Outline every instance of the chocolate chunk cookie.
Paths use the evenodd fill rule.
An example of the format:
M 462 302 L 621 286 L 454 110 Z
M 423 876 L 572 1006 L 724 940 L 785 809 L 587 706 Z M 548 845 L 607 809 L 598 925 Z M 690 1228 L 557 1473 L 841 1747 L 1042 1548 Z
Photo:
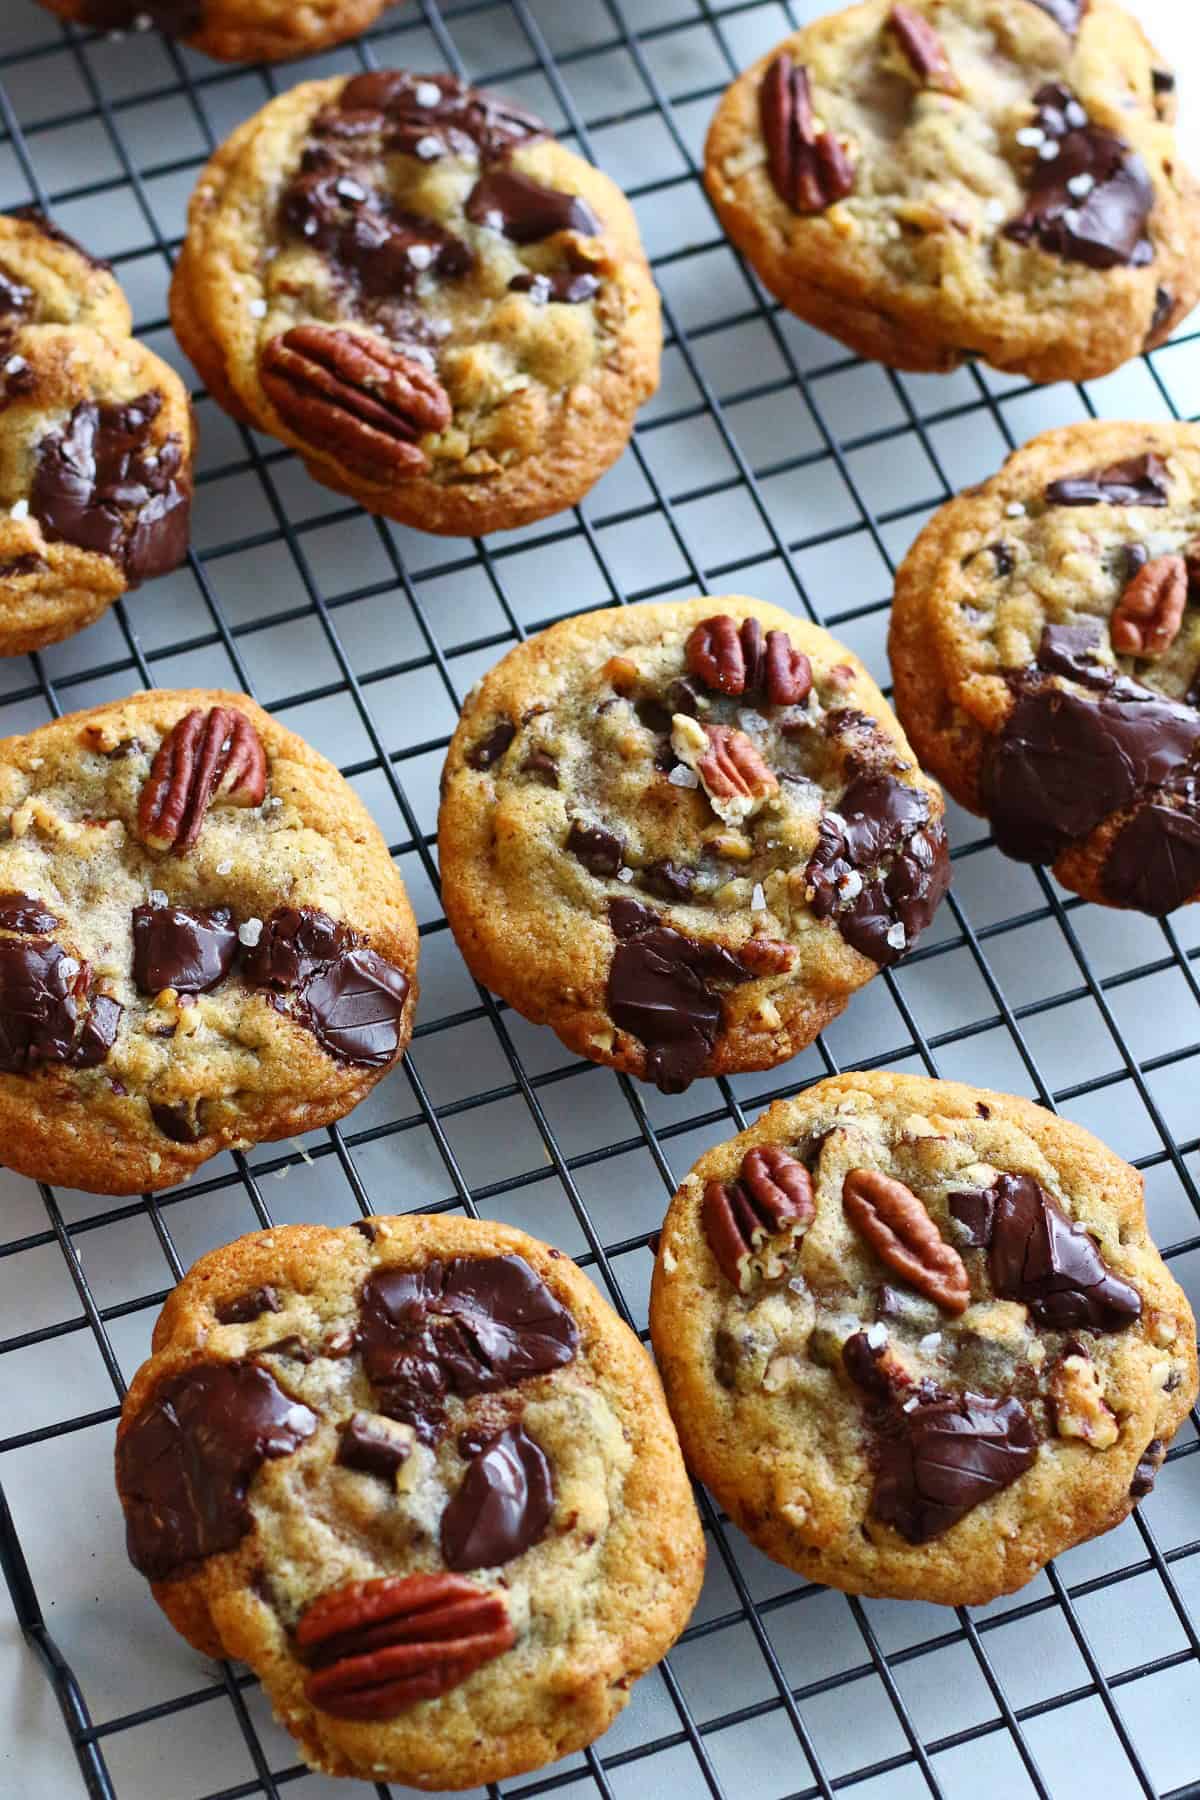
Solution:
M 1128 13 L 1108 0 L 867 0 L 798 31 L 756 63 L 728 90 L 711 127 L 706 152 L 707 186 L 726 230 L 768 287 L 791 311 L 867 356 L 906 370 L 948 371 L 971 355 L 1039 381 L 1095 378 L 1165 339 L 1200 296 L 1200 190 L 1179 161 L 1174 132 L 1174 80 Z
M 62 640 L 95 621 L 122 593 L 178 566 L 188 551 L 194 425 L 186 392 L 175 373 L 132 335 L 129 306 L 113 275 L 34 209 L 0 216 L 0 655 L 13 655 Z
M 890 641 L 898 712 L 923 761 L 964 805 L 988 817 L 1001 849 L 1020 860 L 1051 863 L 1058 880 L 1091 900 L 1161 915 L 1200 895 L 1200 429 L 1192 425 L 1104 423 L 1084 423 L 1042 435 L 1014 454 L 994 480 L 942 507 L 918 539 L 898 574 Z
M 286 1227 L 245 1237 L 202 1258 L 169 1298 L 124 1406 L 115 1456 L 130 1556 L 174 1626 L 203 1654 L 245 1660 L 314 1769 L 438 1789 L 472 1787 L 538 1767 L 592 1742 L 627 1703 L 632 1683 L 668 1650 L 697 1599 L 704 1565 L 703 1536 L 659 1382 L 645 1351 L 562 1253 L 504 1225 L 415 1215 L 362 1221 L 361 1228 Z
M 882 696 L 857 659 L 826 633 L 770 605 L 738 595 L 613 609 L 562 622 L 511 651 L 469 698 L 447 757 L 439 831 L 443 899 L 450 925 L 471 971 L 528 1017 L 549 1024 L 571 1049 L 677 1092 L 698 1076 L 775 1066 L 808 1044 L 867 980 L 911 949 L 944 895 L 950 872 L 940 793 L 920 772 Z
M 651 1336 L 689 1466 L 762 1550 L 811 1579 L 855 1593 L 979 1605 L 1023 1585 L 1054 1555 L 1119 1523 L 1144 1494 L 1197 1393 L 1196 1321 L 1145 1229 L 1142 1177 L 1086 1131 L 1024 1100 L 947 1082 L 881 1072 L 834 1077 L 771 1109 L 751 1129 L 700 1158 L 674 1198 L 662 1234 L 651 1298 Z
M 360 35 L 398 0 L 304 0 L 299 6 L 295 0 L 42 0 L 42 4 L 61 17 L 104 31 L 157 30 L 215 58 L 230 61 L 276 60 L 312 54 Z
M 427 531 L 479 534 L 535 520 L 575 503 L 625 447 L 637 407 L 658 385 L 659 302 L 628 204 L 612 181 L 549 138 L 544 124 L 523 109 L 450 77 L 390 71 L 302 84 L 269 104 L 224 145 L 203 173 L 190 208 L 188 234 L 172 287 L 172 323 L 208 388 L 227 410 L 295 447 L 317 479 L 376 511 Z
M 0 1118 L 5 1164 L 23 1173 L 94 1192 L 121 1194 L 170 1186 L 217 1152 L 308 1131 L 345 1115 L 396 1062 L 410 1037 L 415 1000 L 416 928 L 400 877 L 364 807 L 333 767 L 244 696 L 207 691 L 155 691 L 70 716 L 0 744 Z

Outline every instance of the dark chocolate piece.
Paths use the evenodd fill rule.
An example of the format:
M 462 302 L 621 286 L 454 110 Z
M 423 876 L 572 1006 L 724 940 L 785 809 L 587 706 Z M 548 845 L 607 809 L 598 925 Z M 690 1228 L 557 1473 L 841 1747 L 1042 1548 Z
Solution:
M 695 879 L 694 870 L 664 858 L 647 865 L 640 873 L 639 884 L 646 891 L 668 902 L 687 903 L 692 897 Z
M 556 789 L 559 784 L 559 767 L 553 756 L 543 750 L 535 749 L 528 754 L 521 765 L 521 772 L 529 774 L 542 785 Z
M 58 918 L 47 909 L 41 900 L 18 892 L 9 891 L 0 894 L 0 931 L 25 935 L 44 936 L 55 930 L 59 923 Z
M 548 135 L 547 127 L 534 114 L 489 90 L 472 88 L 452 75 L 383 70 L 358 75 L 346 83 L 335 106 L 318 115 L 316 134 L 333 140 L 382 134 L 385 147 L 431 160 L 448 153 L 462 155 L 477 151 L 485 162 L 504 156 L 517 146 Z
M 963 1241 L 968 1248 L 985 1248 L 991 1243 L 996 1205 L 994 1189 L 955 1192 L 948 1195 L 948 1208 L 951 1216 L 965 1228 L 967 1235 Z
M 506 168 L 492 168 L 482 175 L 468 196 L 464 208 L 467 218 L 476 224 L 499 230 L 511 241 L 523 245 L 540 241 L 560 231 L 574 231 L 586 236 L 598 235 L 603 227 L 583 198 L 545 187 L 530 177 Z
M 342 1426 L 336 1462 L 343 1466 L 390 1480 L 411 1455 L 411 1445 L 390 1429 L 388 1421 L 376 1415 L 357 1412 Z
M 1117 670 L 1101 661 L 1098 653 L 1104 633 L 1100 621 L 1091 621 L 1077 625 L 1046 625 L 1043 630 L 1037 656 L 1038 667 L 1048 673 L 1056 673 L 1092 688 L 1103 689 L 1110 687 L 1116 678 Z
M 915 1407 L 892 1406 L 880 1424 L 876 1447 L 876 1473 L 870 1509 L 879 1520 L 894 1527 L 909 1544 L 923 1544 L 943 1534 L 974 1508 L 1012 1484 L 1034 1463 L 1038 1440 L 1032 1421 L 1017 1398 L 997 1399 L 972 1393 L 946 1394 L 936 1391 L 932 1397 L 918 1391 Z
M 509 283 L 510 291 L 527 293 L 535 304 L 542 305 L 552 302 L 563 304 L 579 304 L 593 299 L 600 289 L 600 279 L 591 273 L 565 270 L 550 274 L 528 271 L 514 276 Z
M 385 193 L 370 185 L 369 175 L 330 152 L 313 149 L 306 153 L 301 170 L 285 191 L 279 206 L 284 227 L 324 253 L 339 270 L 354 277 L 363 295 L 383 301 L 411 291 L 424 272 L 448 279 L 465 274 L 473 265 L 473 254 L 462 241 L 434 220 L 396 208 Z
M 1107 1332 L 1122 1330 L 1141 1317 L 1142 1301 L 1136 1289 L 1110 1271 L 1097 1246 L 1082 1226 L 1070 1221 L 1035 1179 L 1029 1176 L 1001 1174 L 994 1183 L 995 1217 L 988 1259 L 989 1274 L 997 1296 L 1024 1302 L 1039 1325 L 1062 1330 L 1081 1328 Z
M 1157 337 L 1174 311 L 1175 301 L 1173 294 L 1161 285 L 1156 288 L 1155 306 L 1147 336 L 1148 341 Z
M 893 964 L 911 949 L 930 922 L 950 883 L 950 862 L 946 834 L 940 822 L 930 824 L 928 796 L 921 790 L 901 783 L 891 775 L 859 775 L 820 822 L 817 846 L 805 875 L 814 892 L 811 908 L 819 919 L 833 919 L 845 941 L 881 966 Z M 899 925 L 899 944 L 890 940 Z
M 238 951 L 238 939 L 230 908 L 192 909 L 144 904 L 133 908 L 133 975 L 140 992 L 154 995 L 166 989 L 191 994 L 210 991 L 229 974 Z
M 554 1506 L 554 1482 L 550 1465 L 540 1446 L 517 1424 L 494 1437 L 472 1457 L 460 1487 L 443 1512 L 440 1535 L 443 1558 L 448 1568 L 458 1572 L 501 1565 L 524 1553 L 544 1537 Z
M 249 1323 L 266 1313 L 275 1314 L 282 1309 L 276 1287 L 265 1285 L 239 1296 L 217 1308 L 214 1314 L 220 1324 Z
M 1036 123 L 1047 139 L 1042 150 L 1057 145 L 1054 156 L 1037 155 L 1027 176 L 1029 196 L 1024 211 L 1003 228 L 1006 237 L 1023 244 L 1037 243 L 1046 252 L 1101 270 L 1121 266 L 1142 267 L 1153 260 L 1154 248 L 1145 230 L 1155 202 L 1155 190 L 1144 161 L 1125 140 L 1091 122 L 1073 94 L 1059 83 L 1049 83 L 1036 93 Z M 1092 183 L 1086 194 L 1079 195 L 1074 188 L 1085 175 Z
M 608 916 L 617 941 L 607 981 L 606 1002 L 614 1023 L 646 1045 L 646 1076 L 664 1092 L 680 1092 L 697 1077 L 711 1053 L 721 1024 L 722 1002 L 712 983 L 738 983 L 750 978 L 750 972 L 731 953 L 718 946 L 695 941 L 662 924 L 657 913 L 632 899 L 616 898 L 609 901 Z
M 83 22 L 100 30 L 132 29 L 139 19 L 147 19 L 165 35 L 183 38 L 197 33 L 204 22 L 205 0 L 85 0 Z
M 28 1074 L 45 1065 L 92 1066 L 103 1060 L 114 1039 L 122 1010 L 117 1002 L 89 994 L 90 974 L 88 966 L 65 954 L 60 945 L 41 938 L 26 941 L 14 937 L 0 939 L 0 1072 Z
M 1183 805 L 1155 804 L 1142 806 L 1116 835 L 1101 873 L 1101 884 L 1106 898 L 1115 905 L 1135 908 L 1151 916 L 1162 917 L 1189 901 L 1200 886 L 1200 799 L 1195 782 L 1188 781 L 1182 789 Z
M 199 1559 L 235 1547 L 253 1524 L 246 1501 L 250 1484 L 264 1461 L 292 1454 L 317 1429 L 317 1415 L 285 1394 L 266 1370 L 254 1363 L 199 1363 L 161 1384 L 120 1438 L 117 1450 L 118 1487 L 126 1508 L 128 1554 L 135 1567 L 151 1580 L 169 1579 Z
M 987 546 L 995 564 L 996 574 L 1002 578 L 1006 577 L 1012 573 L 1015 567 L 1015 558 L 1011 546 L 1001 540 Z
M 149 1111 L 158 1130 L 171 1141 L 184 1145 L 192 1144 L 201 1140 L 205 1133 L 198 1104 L 194 1109 L 184 1102 L 172 1103 L 149 1102 Z
M 615 876 L 624 859 L 624 845 L 618 837 L 600 826 L 586 826 L 577 819 L 572 821 L 564 847 L 593 875 L 601 878 Z
M 329 1055 L 358 1066 L 379 1067 L 391 1061 L 399 1049 L 401 1024 L 411 985 L 406 975 L 371 948 L 355 949 L 309 977 L 301 989 L 299 1014 Z
M 1046 504 L 1074 506 L 1098 504 L 1163 507 L 1167 504 L 1169 495 L 1169 477 L 1165 465 L 1156 453 L 1148 452 L 1101 469 L 1058 479 L 1048 484 L 1045 493 Z
M 1129 1491 L 1131 1496 L 1138 1501 L 1145 1498 L 1153 1489 L 1166 1452 L 1166 1446 L 1163 1440 L 1156 1438 L 1151 1440 L 1135 1468 Z
M 507 720 L 499 722 L 486 737 L 479 741 L 467 752 L 465 760 L 471 768 L 482 771 L 490 768 L 501 759 L 516 736 L 517 727 Z
M 276 908 L 266 920 L 256 946 L 243 950 L 242 975 L 249 985 L 282 993 L 294 991 L 312 975 L 364 943 L 362 935 L 313 908 Z

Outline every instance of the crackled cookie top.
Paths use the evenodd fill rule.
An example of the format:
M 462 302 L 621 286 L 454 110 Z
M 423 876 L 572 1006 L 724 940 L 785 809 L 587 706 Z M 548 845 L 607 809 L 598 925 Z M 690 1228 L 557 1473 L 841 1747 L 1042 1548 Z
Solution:
M 1144 1230 L 1140 1178 L 1087 1134 L 1010 1097 L 907 1076 L 844 1076 L 772 1109 L 755 1129 L 703 1159 L 677 1195 L 663 1233 L 651 1315 L 655 1345 L 688 1459 L 759 1542 L 787 1563 L 852 1590 L 976 1602 L 1019 1585 L 1053 1553 L 1118 1521 L 1151 1484 L 1168 1442 L 1196 1393 L 1195 1322 Z
M 775 290 L 805 315 L 804 280 L 811 278 L 825 300 L 815 321 L 838 333 L 836 295 L 848 304 L 841 333 L 902 364 L 905 342 L 919 367 L 921 346 L 987 358 L 1047 378 L 1054 358 L 1065 374 L 1110 368 L 1168 331 L 1195 299 L 1196 190 L 1178 162 L 1174 134 L 1174 82 L 1127 13 L 1104 0 L 1074 6 L 1063 0 L 869 0 L 798 31 L 735 83 L 716 118 L 708 146 L 708 182 L 727 226 Z
M 187 552 L 192 481 L 192 422 L 187 397 L 175 373 L 132 337 L 128 305 L 112 274 L 32 208 L 0 219 L 0 654 L 11 654 L 55 641 L 91 622 L 120 593 L 179 565 Z
M 1090 859 L 1098 898 L 1158 915 L 1168 912 L 1200 891 L 1200 433 L 1188 426 L 1099 425 L 1068 428 L 1042 437 L 1014 456 L 995 480 L 943 510 L 919 541 L 899 579 L 894 646 L 900 714 L 922 711 L 930 680 L 924 662 L 935 662 L 951 704 L 979 740 L 977 798 L 1005 851 L 1024 860 Z M 944 749 L 934 743 L 930 765 L 955 787 Z M 909 636 L 925 639 L 920 668 L 908 652 Z M 921 748 L 924 726 L 915 716 L 910 725 Z M 956 745 L 960 776 L 972 774 Z
M 699 1528 L 665 1409 L 645 1355 L 566 1259 L 518 1233 L 462 1220 L 376 1219 L 339 1231 L 295 1227 L 242 1240 L 202 1260 L 170 1301 L 124 1410 L 116 1461 L 131 1560 L 197 1635 L 250 1662 L 315 1767 L 443 1784 L 457 1758 L 482 1757 L 473 1779 L 507 1771 L 514 1742 L 562 1732 L 561 1750 L 595 1735 L 594 1705 L 618 1711 L 631 1680 L 666 1648 L 694 1598 L 703 1561 Z M 557 1716 L 569 1687 L 583 1720 Z
M 416 937 L 401 883 L 360 804 L 330 767 L 241 695 L 155 693 L 68 718 L 0 746 L 0 1101 L 10 1165 L 100 1192 L 163 1186 L 218 1150 L 296 1131 L 340 1115 L 397 1059 L 411 1028 Z
M 449 755 L 440 828 L 447 913 L 471 966 L 523 1010 L 548 1018 L 568 1041 L 672 1089 L 721 1067 L 768 1066 L 797 1047 L 792 1033 L 808 1028 L 804 1043 L 855 987 L 911 949 L 945 892 L 950 870 L 939 795 L 922 778 L 880 695 L 856 660 L 827 634 L 763 603 L 732 597 L 614 610 L 565 622 L 511 652 L 469 700 Z
M 299 7 L 291 0 L 41 0 L 52 11 L 104 32 L 157 29 L 213 56 L 233 61 L 251 61 L 309 54 L 357 35 L 371 25 L 394 0 L 307 0 Z
M 492 481 L 545 451 L 568 410 L 575 443 L 557 462 L 610 460 L 607 425 L 596 410 L 605 391 L 621 417 L 653 388 L 657 363 L 657 306 L 629 208 L 610 182 L 548 138 L 547 128 L 528 111 L 450 76 L 384 71 L 294 88 L 245 125 L 204 174 L 193 205 L 187 255 L 178 285 L 183 338 L 202 364 L 215 353 L 242 405 L 317 461 L 334 461 L 352 482 L 386 490 L 423 478 L 438 486 Z M 549 492 L 571 472 L 551 465 L 544 473 Z

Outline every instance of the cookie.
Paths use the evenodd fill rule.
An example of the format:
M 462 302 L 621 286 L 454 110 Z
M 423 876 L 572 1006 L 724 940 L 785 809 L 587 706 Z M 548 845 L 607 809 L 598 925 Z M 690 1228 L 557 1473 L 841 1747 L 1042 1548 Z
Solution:
M 566 620 L 513 649 L 469 696 L 448 753 L 438 829 L 446 917 L 471 972 L 533 1021 L 549 1024 L 570 1049 L 678 1092 L 699 1076 L 771 1067 L 796 1053 L 843 1010 L 852 992 L 912 948 L 946 891 L 950 871 L 940 792 L 920 771 L 885 701 L 857 658 L 825 632 L 771 605 L 739 595 L 613 608 Z
M 124 1405 L 115 1454 L 130 1556 L 173 1624 L 200 1653 L 246 1661 L 314 1769 L 438 1789 L 474 1787 L 540 1766 L 591 1743 L 627 1703 L 632 1683 L 663 1656 L 684 1625 L 700 1591 L 704 1539 L 661 1388 L 647 1354 L 572 1261 L 517 1229 L 463 1217 L 406 1215 L 335 1229 L 298 1225 L 247 1236 L 202 1258 L 168 1299 Z
M 751 1129 L 701 1157 L 673 1199 L 662 1234 L 649 1314 L 654 1348 L 689 1466 L 758 1547 L 806 1577 L 851 1593 L 979 1605 L 1022 1586 L 1054 1555 L 1119 1523 L 1151 1488 L 1169 1442 L 1197 1395 L 1195 1320 L 1145 1229 L 1142 1177 L 1088 1132 L 1022 1099 L 927 1078 L 880 1072 L 837 1076 L 771 1108 Z
M 1200 894 L 1200 429 L 1192 425 L 1089 422 L 1044 434 L 1013 455 L 994 479 L 942 507 L 916 541 L 898 574 L 890 637 L 897 709 L 922 761 L 964 806 L 987 816 L 1000 849 L 1019 860 L 1050 863 L 1060 882 L 1091 900 L 1161 916 Z
M 27 652 L 68 637 L 93 622 L 122 594 L 184 561 L 189 539 L 194 429 L 187 392 L 173 371 L 133 336 L 129 306 L 108 265 L 96 261 L 35 209 L 0 216 L 0 656 Z
M 215 1153 L 306 1132 L 344 1116 L 395 1063 L 409 1040 L 416 997 L 417 934 L 403 884 L 368 813 L 334 767 L 245 696 L 198 690 L 141 693 L 0 741 L 0 1124 L 6 1165 L 24 1174 L 97 1193 L 126 1194 L 177 1183 Z
M 450 77 L 391 71 L 305 83 L 276 99 L 235 132 L 204 170 L 191 203 L 187 236 L 171 288 L 171 321 L 207 388 L 229 412 L 295 447 L 316 479 L 378 513 L 431 532 L 466 536 L 528 523 L 576 503 L 626 446 L 637 407 L 657 386 L 661 334 L 658 299 L 627 200 L 607 177 L 548 137 L 546 127 L 525 110 Z
M 905 370 L 948 371 L 972 355 L 1037 381 L 1095 378 L 1164 340 L 1200 297 L 1200 190 L 1179 161 L 1174 130 L 1175 80 L 1127 12 L 1106 0 L 868 0 L 800 29 L 752 66 L 727 92 L 712 123 L 706 149 L 706 184 L 726 231 L 766 285 L 790 310 L 861 354 Z
M 42 4 L 59 16 L 104 31 L 144 30 L 153 28 L 215 58 L 230 61 L 276 60 L 309 55 L 356 37 L 376 21 L 397 0 L 304 0 L 299 6 L 295 0 L 42 0 Z

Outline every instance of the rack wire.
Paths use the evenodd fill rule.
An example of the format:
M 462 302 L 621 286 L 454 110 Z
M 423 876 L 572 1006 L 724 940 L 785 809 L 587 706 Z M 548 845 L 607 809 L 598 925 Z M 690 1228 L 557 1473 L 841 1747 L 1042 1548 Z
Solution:
M 245 1670 L 201 1662 L 169 1631 L 123 1557 L 108 1462 L 114 1418 L 166 1291 L 195 1255 L 247 1228 L 418 1208 L 498 1215 L 572 1252 L 643 1338 L 655 1230 L 670 1192 L 700 1150 L 744 1127 L 766 1103 L 841 1068 L 895 1066 L 1013 1089 L 1096 1128 L 1145 1173 L 1152 1227 L 1176 1276 L 1200 1298 L 1200 1202 L 1193 1094 L 1200 1063 L 1200 923 L 1188 912 L 1161 924 L 1082 905 L 1044 875 L 1001 859 L 978 821 L 951 809 L 956 883 L 936 927 L 911 959 L 873 984 L 808 1053 L 769 1074 L 706 1082 L 669 1099 L 580 1061 L 468 981 L 436 898 L 435 782 L 461 696 L 509 644 L 555 618 L 597 606 L 735 588 L 775 599 L 835 630 L 882 679 L 891 570 L 930 511 L 1038 428 L 1089 415 L 1187 417 L 1200 410 L 1200 334 L 1184 326 L 1168 347 L 1087 388 L 1036 388 L 973 366 L 947 378 L 911 378 L 861 363 L 776 308 L 723 240 L 697 177 L 703 132 L 719 92 L 745 62 L 826 5 L 742 0 L 411 0 L 351 47 L 288 69 L 227 69 L 147 34 L 119 41 L 58 23 L 25 0 L 0 19 L 0 206 L 35 201 L 114 265 L 134 303 L 138 333 L 191 377 L 166 329 L 165 288 L 197 169 L 231 126 L 293 80 L 366 66 L 446 67 L 517 94 L 620 180 L 635 202 L 665 301 L 665 380 L 625 458 L 575 513 L 477 544 L 431 540 L 366 516 L 311 483 L 289 452 L 234 425 L 198 393 L 202 439 L 193 552 L 185 570 L 128 599 L 76 640 L 0 669 L 0 731 L 13 731 L 138 687 L 196 682 L 246 688 L 335 759 L 383 824 L 421 919 L 423 1003 L 410 1057 L 353 1116 L 307 1140 L 219 1159 L 183 1189 L 114 1204 L 0 1174 L 0 1551 L 17 1621 L 56 1694 L 70 1747 L 55 1775 L 13 1776 L 21 1800 L 84 1791 L 95 1800 L 306 1800 L 370 1790 L 309 1775 Z M 694 1622 L 608 1735 L 588 1752 L 490 1794 L 790 1800 L 824 1796 L 1200 1795 L 1200 1744 L 1188 1717 L 1200 1696 L 1200 1419 L 1191 1415 L 1149 1499 L 1119 1531 L 1062 1558 L 1019 1595 L 978 1610 L 864 1601 L 818 1589 L 759 1557 L 702 1493 L 710 1572 Z

